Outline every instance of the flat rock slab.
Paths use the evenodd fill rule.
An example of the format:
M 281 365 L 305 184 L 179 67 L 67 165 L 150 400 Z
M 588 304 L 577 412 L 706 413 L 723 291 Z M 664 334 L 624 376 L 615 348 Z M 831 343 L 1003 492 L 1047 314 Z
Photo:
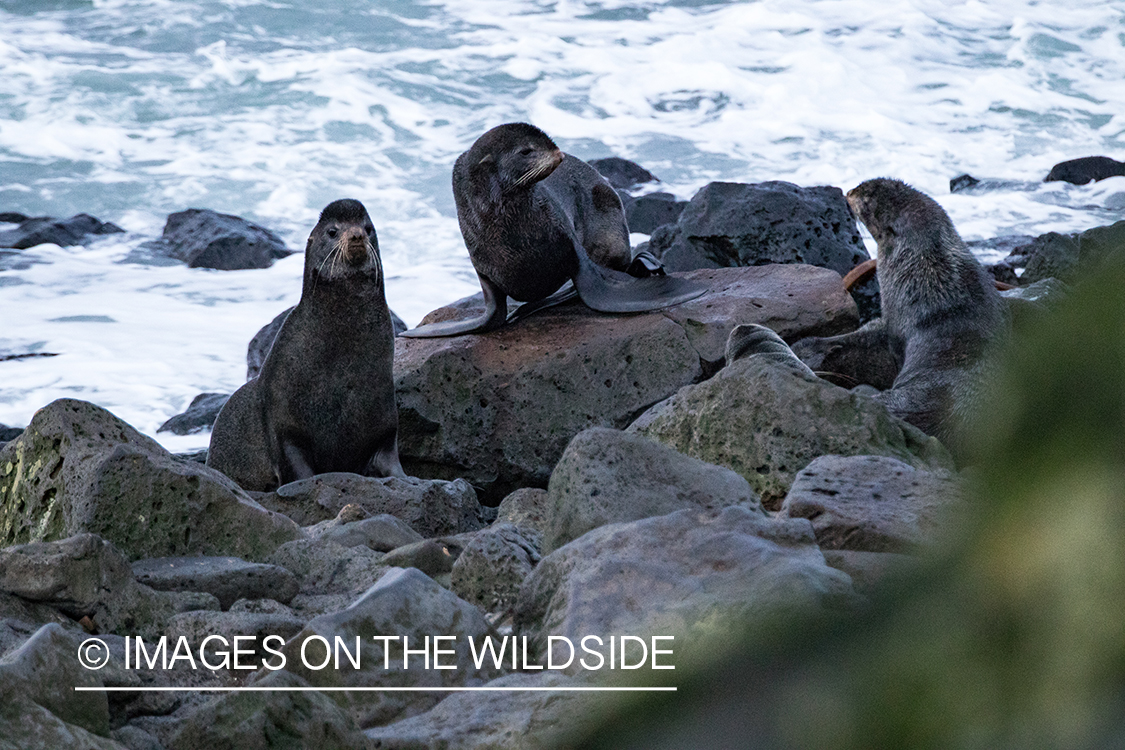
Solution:
M 600 527 L 546 556 L 522 587 L 514 619 L 520 635 L 529 635 L 539 657 L 544 658 L 549 636 L 565 636 L 578 645 L 585 636 L 633 635 L 647 640 L 653 636 L 674 636 L 676 645 L 695 641 L 722 628 L 717 623 L 728 617 L 739 619 L 772 613 L 838 606 L 852 601 L 855 595 L 849 577 L 825 564 L 808 521 L 801 519 L 772 519 L 737 505 L 715 513 L 685 510 L 658 517 Z M 563 644 L 555 642 L 554 663 L 564 664 L 568 657 Z
M 279 566 L 261 563 L 253 563 L 234 557 L 201 557 L 172 557 L 138 560 L 132 564 L 132 572 L 139 582 L 159 591 L 193 591 L 210 593 L 218 599 L 223 610 L 227 610 L 238 599 L 270 598 L 286 604 L 298 593 L 298 582 L 291 572 Z
M 571 691 L 536 691 L 461 693 L 452 695 L 427 712 L 389 725 L 366 730 L 365 734 L 381 750 L 414 750 L 418 748 L 441 748 L 445 750 L 474 750 L 482 747 L 497 750 L 544 750 L 565 747 L 567 736 L 578 731 L 606 704 L 605 694 Z M 577 677 L 552 672 L 544 674 L 516 674 L 502 677 L 487 684 L 492 688 L 568 688 L 581 687 L 588 684 Z
M 780 506 L 798 472 L 820 455 L 888 455 L 922 469 L 953 469 L 953 459 L 939 441 L 891 415 L 883 405 L 867 396 L 840 388 L 761 353 L 737 360 L 706 382 L 686 387 L 640 416 L 627 430 L 647 436 L 697 459 L 730 468 L 742 475 L 761 496 L 764 507 L 773 510 Z
M 602 525 L 664 515 L 682 509 L 714 510 L 733 505 L 740 505 L 764 515 L 757 495 L 746 480 L 732 470 L 689 457 L 653 440 L 635 434 L 602 428 L 594 428 L 578 434 L 570 443 L 551 476 L 548 491 L 544 552 L 548 553 Z
M 185 554 L 233 555 L 247 559 L 262 559 L 280 544 L 301 536 L 301 529 L 287 517 L 263 509 L 229 479 L 206 466 L 176 459 L 161 446 L 102 408 L 83 401 L 62 398 L 40 409 L 20 436 L 0 449 L 0 546 L 61 539 L 84 532 L 92 532 L 113 543 L 129 560 Z
M 399 450 L 408 473 L 447 478 L 464 477 L 495 500 L 520 487 L 545 487 L 551 471 L 574 434 L 595 426 L 623 428 L 643 410 L 712 371 L 722 359 L 726 337 L 735 325 L 752 321 L 777 327 L 783 337 L 793 339 L 819 332 L 847 330 L 857 322 L 855 307 L 836 273 L 801 265 L 697 271 L 679 275 L 704 282 L 712 291 L 702 297 L 667 310 L 631 315 L 604 315 L 578 304 L 559 305 L 487 334 L 437 339 L 397 339 L 394 371 L 400 419 Z M 468 300 L 431 313 L 424 322 L 457 319 L 476 314 L 479 306 Z
M 425 538 L 480 529 L 480 505 L 470 483 L 460 479 L 452 481 L 413 478 L 373 478 L 349 473 L 339 472 L 319 475 L 287 484 L 270 493 L 258 495 L 258 502 L 265 507 L 279 512 L 305 526 L 333 519 L 348 505 L 356 505 L 371 515 L 388 514 L 397 518 Z
M 935 542 L 943 528 L 962 501 L 962 490 L 956 476 L 948 471 L 924 471 L 887 456 L 823 456 L 813 461 L 798 474 L 780 509 L 779 517 L 811 519 L 821 549 L 875 552 L 914 552 Z
M 308 527 L 306 531 L 310 538 L 322 539 L 346 547 L 365 546 L 377 552 L 388 552 L 394 549 L 423 540 L 422 536 L 401 520 L 389 514 L 384 513 L 371 517 L 353 521 L 345 521 L 339 517 Z

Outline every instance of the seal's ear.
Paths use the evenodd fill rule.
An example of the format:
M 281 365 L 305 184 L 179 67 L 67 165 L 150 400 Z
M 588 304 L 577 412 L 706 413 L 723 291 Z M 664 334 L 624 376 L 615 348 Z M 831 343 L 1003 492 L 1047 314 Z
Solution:
M 488 154 L 478 161 L 477 167 L 482 167 L 486 166 L 495 162 L 494 156 L 492 154 Z

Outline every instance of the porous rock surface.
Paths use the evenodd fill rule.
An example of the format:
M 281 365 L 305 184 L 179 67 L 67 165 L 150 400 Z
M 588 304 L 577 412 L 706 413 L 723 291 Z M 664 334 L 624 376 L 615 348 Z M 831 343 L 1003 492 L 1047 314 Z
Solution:
M 962 489 L 956 475 L 946 470 L 925 471 L 888 456 L 832 456 L 818 457 L 798 473 L 780 509 L 778 518 L 807 518 L 812 522 L 818 544 L 825 550 L 850 550 L 872 552 L 915 552 L 938 539 L 943 526 L 962 499 Z
M 804 519 L 772 519 L 744 507 L 734 506 L 715 512 L 683 510 L 662 516 L 599 527 L 545 557 L 522 587 L 515 618 L 519 634 L 529 636 L 539 657 L 544 658 L 550 636 L 564 636 L 577 645 L 586 635 L 630 634 L 645 639 L 655 635 L 676 637 L 676 644 L 700 639 L 719 622 L 763 616 L 767 613 L 846 605 L 855 597 L 849 577 L 826 565 L 808 521 Z M 561 641 L 554 644 L 554 663 L 564 664 L 568 656 Z
M 654 233 L 647 247 L 671 271 L 734 266 L 753 266 L 774 263 L 804 263 L 832 269 L 843 275 L 869 257 L 861 240 L 855 221 L 839 188 L 826 186 L 800 187 L 786 182 L 775 181 L 753 184 L 714 182 L 702 188 L 682 211 L 676 224 L 664 226 Z
M 737 360 L 708 381 L 686 387 L 640 416 L 626 431 L 650 437 L 688 455 L 729 468 L 743 476 L 760 495 L 766 508 L 777 509 L 799 471 L 820 455 L 887 455 L 920 468 L 953 468 L 952 458 L 940 442 L 890 414 L 884 406 L 867 396 L 841 388 L 761 353 Z
M 573 435 L 594 426 L 623 428 L 645 409 L 718 368 L 729 331 L 738 323 L 757 322 L 775 329 L 787 340 L 848 330 L 857 323 L 855 307 L 836 273 L 808 266 L 792 265 L 755 268 L 699 270 L 682 276 L 705 283 L 711 291 L 698 299 L 664 310 L 633 315 L 604 316 L 576 303 L 554 307 L 490 333 L 437 339 L 398 339 L 394 369 L 399 413 L 399 452 L 408 473 L 447 478 L 464 477 L 496 500 L 518 487 L 545 487 L 551 471 Z M 423 322 L 467 317 L 480 310 L 470 301 L 433 312 Z
M 739 504 L 757 513 L 762 512 L 758 496 L 743 477 L 731 470 L 690 457 L 648 438 L 636 434 L 602 428 L 593 428 L 579 434 L 571 441 L 551 476 L 548 490 L 544 552 L 549 553 L 593 529 L 609 524 L 663 515 L 686 508 L 713 510 Z
M 129 559 L 190 554 L 234 555 L 252 560 L 263 558 L 279 545 L 302 535 L 299 527 L 288 518 L 262 508 L 226 477 L 204 466 L 175 458 L 158 444 L 105 410 L 82 400 L 60 399 L 39 410 L 21 436 L 0 449 L 0 545 L 61 539 L 84 532 L 92 532 L 113 543 Z
M 471 485 L 461 478 L 451 481 L 408 478 L 374 478 L 343 472 L 323 474 L 289 483 L 272 492 L 258 495 L 258 502 L 267 508 L 280 512 L 306 526 L 333 519 L 346 505 L 355 504 L 372 515 L 385 514 L 395 516 L 424 537 L 458 533 L 479 528 L 479 502 Z

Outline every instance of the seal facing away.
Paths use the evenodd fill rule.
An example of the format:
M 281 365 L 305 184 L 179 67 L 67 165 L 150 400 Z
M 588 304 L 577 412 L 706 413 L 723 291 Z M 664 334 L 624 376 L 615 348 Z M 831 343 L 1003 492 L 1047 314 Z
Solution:
M 337 200 L 324 209 L 307 242 L 301 299 L 280 329 L 258 377 L 245 383 L 222 408 L 212 432 L 207 464 L 229 476 L 246 490 L 266 491 L 289 482 L 327 472 L 348 472 L 378 476 L 404 476 L 397 453 L 398 419 L 392 373 L 394 342 L 391 318 L 385 298 L 382 268 L 375 230 L 364 206 L 356 200 Z
M 934 200 L 898 180 L 883 178 L 866 181 L 847 193 L 848 204 L 868 228 L 878 244 L 877 272 L 881 293 L 881 316 L 853 333 L 833 337 L 805 339 L 793 346 L 804 362 L 819 370 L 827 358 L 847 359 L 842 352 L 859 350 L 870 368 L 885 360 L 895 374 L 889 388 L 876 396 L 894 414 L 954 448 L 957 430 L 971 414 L 990 366 L 989 353 L 1005 336 L 1009 326 L 1006 308 L 989 275 L 967 249 L 945 211 Z M 734 358 L 764 351 L 778 352 L 780 340 L 754 328 L 738 327 L 728 342 L 728 357 Z
M 562 301 L 573 295 L 554 295 L 568 280 L 572 280 L 578 296 L 588 307 L 601 312 L 624 313 L 652 310 L 678 304 L 702 295 L 706 289 L 684 280 L 661 275 L 638 278 L 621 272 L 631 266 L 628 230 L 620 200 L 610 184 L 585 162 L 563 153 L 543 131 L 526 123 L 509 123 L 489 130 L 456 160 L 453 172 L 453 189 L 460 227 L 484 294 L 485 312 L 478 318 L 425 325 L 402 333 L 407 337 L 434 337 L 489 331 L 506 322 L 508 297 L 531 304 L 519 309 L 519 315 Z

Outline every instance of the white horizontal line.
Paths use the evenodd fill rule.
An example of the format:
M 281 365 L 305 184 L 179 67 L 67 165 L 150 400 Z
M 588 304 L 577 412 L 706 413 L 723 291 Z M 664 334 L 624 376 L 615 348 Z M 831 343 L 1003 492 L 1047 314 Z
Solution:
M 469 687 L 317 687 L 275 686 L 221 687 L 81 687 L 76 686 L 73 691 L 80 692 L 521 692 L 677 692 L 677 687 L 579 687 L 575 686 L 545 687 L 513 687 L 491 686 Z

